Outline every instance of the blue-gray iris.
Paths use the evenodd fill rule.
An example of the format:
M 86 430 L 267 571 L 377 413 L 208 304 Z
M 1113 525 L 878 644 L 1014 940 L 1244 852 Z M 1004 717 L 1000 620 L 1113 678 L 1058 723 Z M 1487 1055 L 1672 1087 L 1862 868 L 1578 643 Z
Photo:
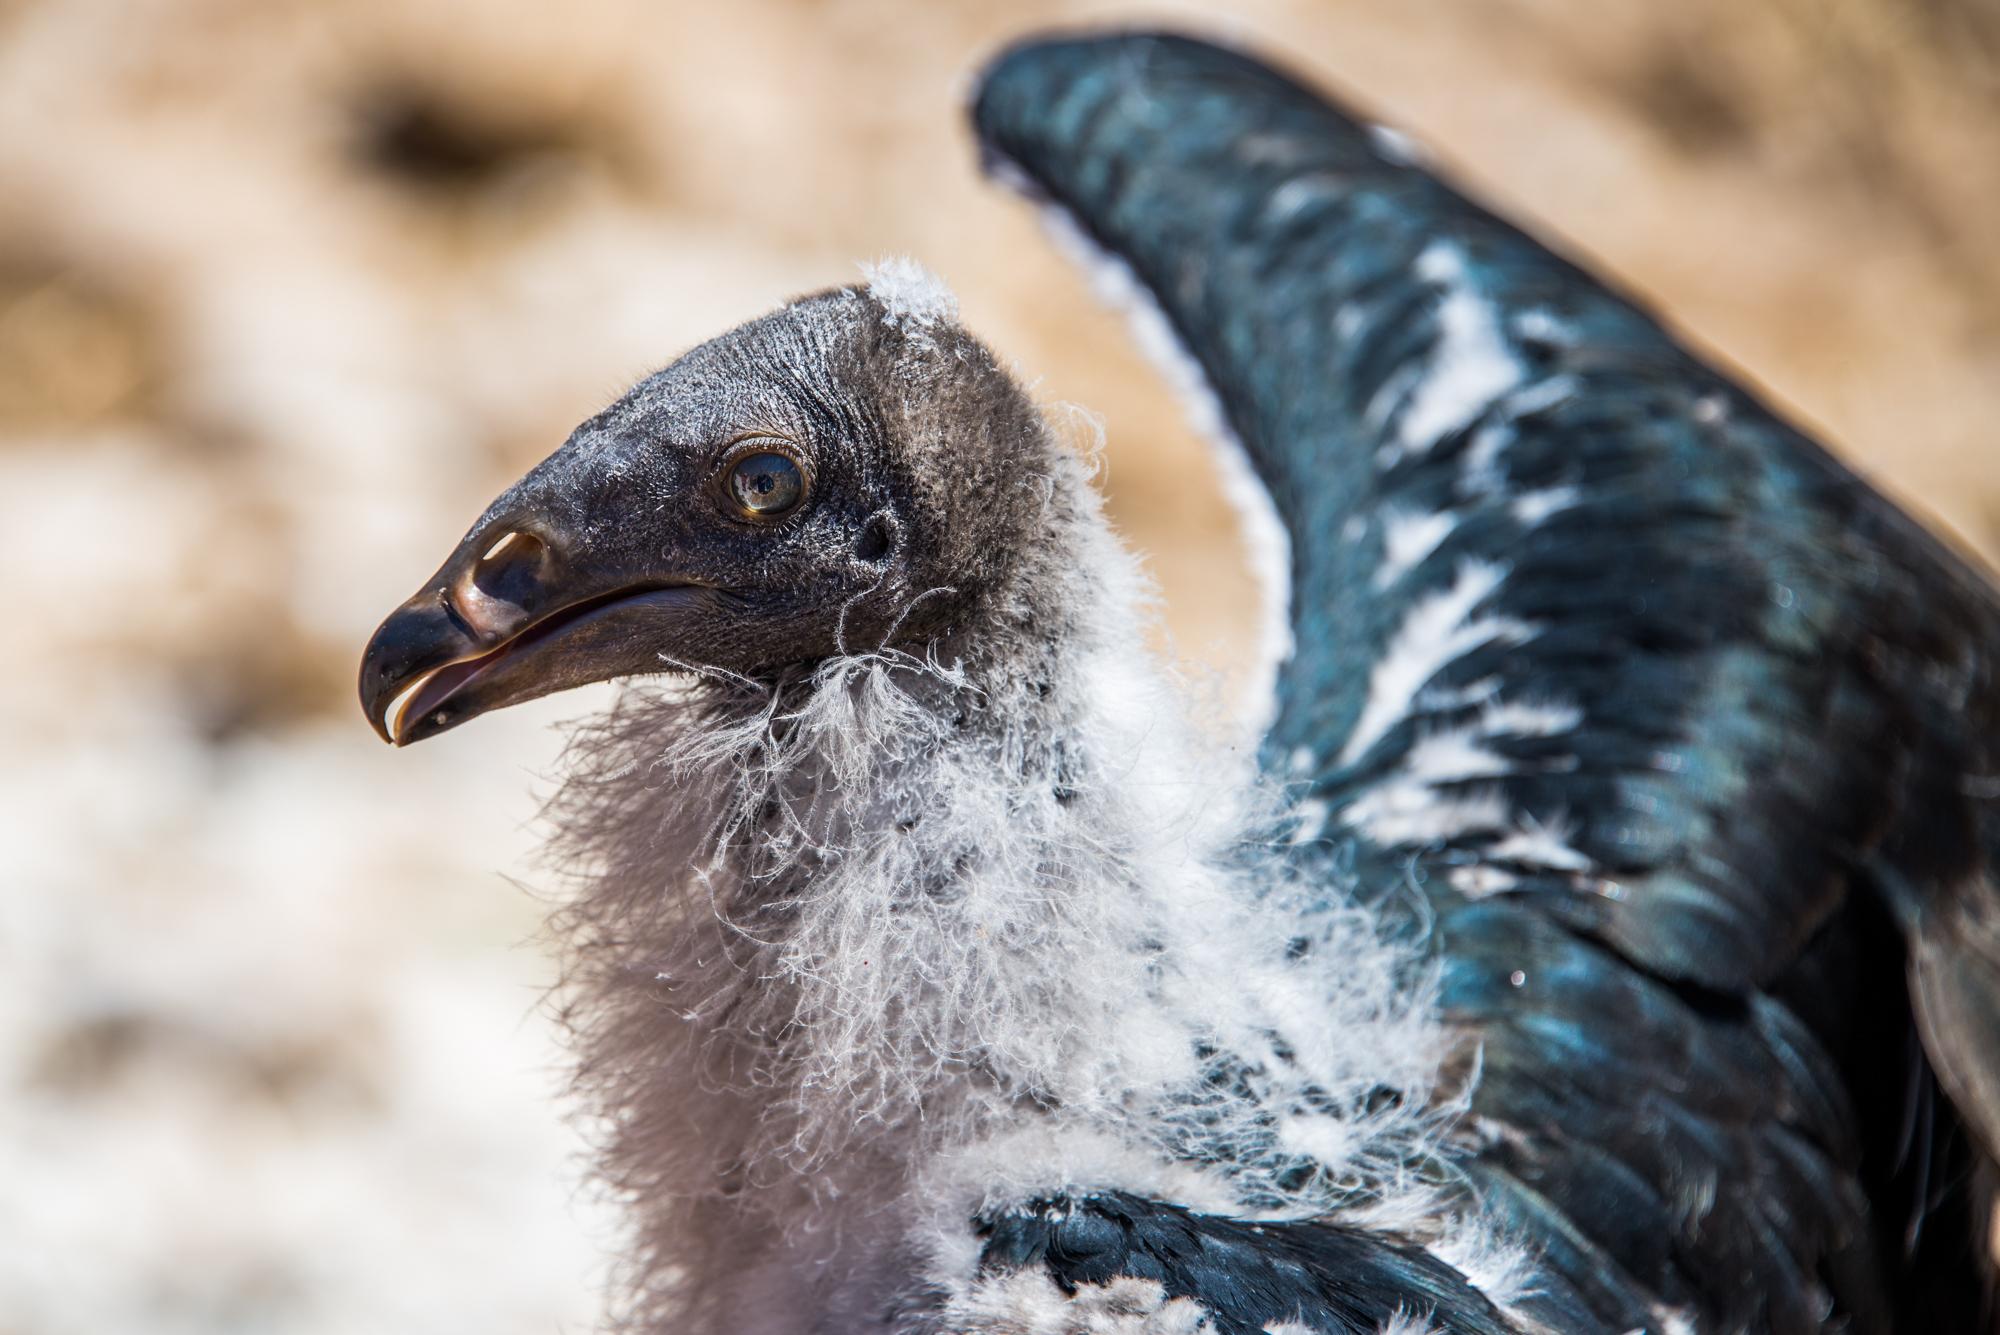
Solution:
M 805 490 L 804 478 L 797 464 L 782 454 L 760 452 L 745 457 L 734 465 L 729 476 L 730 491 L 737 502 L 749 514 L 767 517 L 782 514 L 794 508 L 803 497 Z

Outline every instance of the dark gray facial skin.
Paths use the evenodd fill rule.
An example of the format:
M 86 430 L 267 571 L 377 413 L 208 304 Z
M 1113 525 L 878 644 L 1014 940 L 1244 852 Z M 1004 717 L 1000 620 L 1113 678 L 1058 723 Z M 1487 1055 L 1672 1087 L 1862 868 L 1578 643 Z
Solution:
M 491 710 L 598 680 L 667 670 L 774 680 L 838 653 L 921 646 L 964 628 L 1005 590 L 1019 543 L 1039 512 L 1023 487 L 1045 470 L 1051 442 L 1033 406 L 982 345 L 949 320 L 892 319 L 867 292 L 838 290 L 809 297 L 697 348 L 577 428 L 566 443 L 491 505 L 436 574 L 376 631 L 359 673 L 362 706 L 382 737 L 402 746 Z M 754 453 L 779 453 L 795 461 L 807 483 L 801 503 L 771 518 L 746 512 L 727 482 L 733 464 Z M 395 719 L 390 707 L 414 685 L 418 687 Z

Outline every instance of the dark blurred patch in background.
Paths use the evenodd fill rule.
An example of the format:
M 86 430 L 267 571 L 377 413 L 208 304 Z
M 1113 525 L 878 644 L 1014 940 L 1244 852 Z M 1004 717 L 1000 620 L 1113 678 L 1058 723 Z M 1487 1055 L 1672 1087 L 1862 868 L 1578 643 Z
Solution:
M 2000 0 L 1338 0 L 1149 6 L 913 0 L 748 0 L 728 7 L 638 0 L 11 0 L 0 8 L 0 562 L 7 575 L 0 737 L 0 1332 L 542 1331 L 589 1326 L 612 1235 L 578 1183 L 573 1134 L 556 1121 L 559 1057 L 534 1004 L 549 972 L 529 940 L 543 908 L 503 875 L 529 876 L 535 779 L 560 745 L 548 721 L 591 708 L 603 692 L 543 702 L 398 755 L 375 743 L 351 701 L 359 645 L 497 491 L 633 378 L 790 294 L 855 280 L 854 260 L 908 251 L 954 283 L 970 320 L 1043 394 L 1100 415 L 1113 513 L 1163 583 L 1173 647 L 1225 703 L 1255 601 L 1204 454 L 1167 392 L 1018 205 L 979 183 L 960 117 L 970 71 L 1007 40 L 1047 24 L 1168 22 L 1256 44 L 1427 142 L 1468 189 L 1617 278 L 1972 550 L 2000 554 L 2000 265 Z

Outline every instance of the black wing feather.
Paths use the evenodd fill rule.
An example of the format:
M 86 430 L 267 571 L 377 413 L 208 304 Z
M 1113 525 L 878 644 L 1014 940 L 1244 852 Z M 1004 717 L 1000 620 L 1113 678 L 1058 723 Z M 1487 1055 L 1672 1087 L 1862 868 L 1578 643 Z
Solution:
M 1447 1014 L 1484 1053 L 1466 1145 L 1468 1177 L 1486 1202 L 1539 1242 L 1556 1281 L 1612 1328 L 1664 1330 L 1675 1307 L 1704 1331 L 1991 1329 L 1970 1124 L 1988 1153 L 2000 1144 L 2000 901 L 1996 889 L 2000 611 L 1991 584 L 1753 396 L 1685 351 L 1629 301 L 1396 156 L 1318 94 L 1242 55 L 1174 36 L 1131 34 L 1018 47 L 988 71 L 974 113 L 983 147 L 1131 267 L 1206 373 L 1292 537 L 1295 657 L 1284 670 L 1269 762 L 1333 813 L 1302 862 L 1383 884 L 1414 876 L 1427 893 L 1446 972 Z M 1493 701 L 1573 708 L 1574 727 L 1501 727 L 1477 739 L 1497 763 L 1460 776 L 1417 773 L 1426 739 L 1479 727 Z M 1399 704 L 1374 678 L 1428 614 L 1469 588 L 1458 642 Z M 1392 512 L 1449 517 L 1448 533 L 1396 580 L 1380 583 Z M 1441 413 L 1435 397 L 1471 338 L 1512 377 Z M 1406 779 L 1423 819 L 1369 819 Z

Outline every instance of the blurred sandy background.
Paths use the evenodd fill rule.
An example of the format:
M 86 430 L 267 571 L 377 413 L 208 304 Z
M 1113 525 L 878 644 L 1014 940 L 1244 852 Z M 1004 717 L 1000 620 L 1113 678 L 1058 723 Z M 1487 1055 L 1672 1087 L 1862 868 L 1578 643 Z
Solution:
M 560 741 L 548 722 L 602 698 L 586 694 L 500 715 L 401 754 L 374 740 L 351 698 L 354 661 L 375 621 L 419 584 L 493 494 L 635 376 L 791 293 L 855 279 L 854 260 L 908 251 L 958 287 L 969 319 L 1049 397 L 1086 403 L 1105 420 L 1113 512 L 1165 585 L 1178 651 L 1226 671 L 1255 606 L 1226 511 L 1175 407 L 1021 208 L 978 182 L 959 112 L 971 68 L 1008 38 L 1042 25 L 1152 16 L 1255 42 L 1426 140 L 1473 189 L 1613 272 L 1979 552 L 2000 552 L 2000 477 L 1988 425 L 2000 407 L 2000 6 L 1992 0 L 1351 0 L 1237 6 L 621 0 L 0 0 L 0 1176 L 0 1332 L 545 1332 L 591 1328 L 615 1230 L 582 1187 L 575 1132 L 559 1123 L 560 1056 L 536 1004 L 551 971 L 534 939 L 532 796 Z

